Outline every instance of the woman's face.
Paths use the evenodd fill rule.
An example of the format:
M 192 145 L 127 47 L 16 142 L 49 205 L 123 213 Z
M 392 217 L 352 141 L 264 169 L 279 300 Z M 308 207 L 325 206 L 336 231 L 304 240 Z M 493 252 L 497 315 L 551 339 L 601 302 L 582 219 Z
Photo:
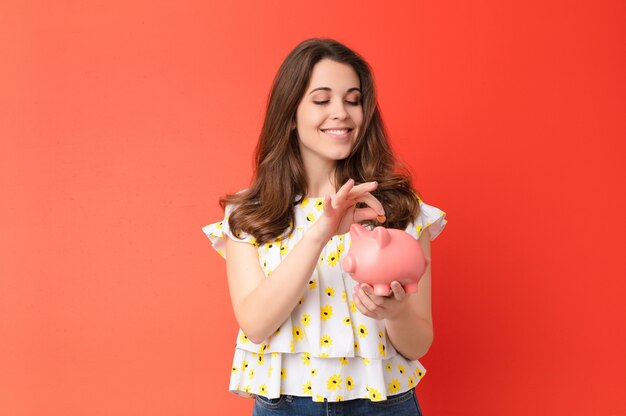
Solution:
M 350 65 L 327 59 L 323 59 L 314 66 L 312 72 L 309 84 L 298 106 L 296 114 L 296 127 L 298 135 L 300 151 L 305 165 L 310 167 L 320 163 L 327 164 L 346 158 L 350 153 L 362 124 L 363 115 L 359 77 L 355 71 Z

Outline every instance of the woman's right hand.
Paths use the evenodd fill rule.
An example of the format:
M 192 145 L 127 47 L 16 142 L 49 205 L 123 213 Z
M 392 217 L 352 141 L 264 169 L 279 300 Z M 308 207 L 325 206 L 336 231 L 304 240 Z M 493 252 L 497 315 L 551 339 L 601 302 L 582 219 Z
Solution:
M 323 213 L 309 231 L 314 233 L 322 241 L 326 241 L 336 234 L 344 234 L 348 232 L 352 223 L 358 223 L 364 221 L 376 219 L 380 222 L 384 222 L 386 218 L 384 209 L 380 201 L 371 194 L 378 186 L 377 182 L 367 182 L 357 185 L 355 184 L 354 180 L 350 179 L 333 195 L 324 197 Z M 356 208 L 356 203 L 365 203 L 367 206 L 363 208 Z

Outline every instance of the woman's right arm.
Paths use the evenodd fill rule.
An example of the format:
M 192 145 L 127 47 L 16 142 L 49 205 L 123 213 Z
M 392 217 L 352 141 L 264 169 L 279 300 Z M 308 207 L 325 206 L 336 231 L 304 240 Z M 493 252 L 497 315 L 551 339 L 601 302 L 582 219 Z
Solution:
M 250 244 L 236 241 L 228 238 L 226 244 L 226 257 L 228 281 L 231 300 L 236 318 L 244 334 L 254 343 L 260 343 L 274 333 L 291 313 L 302 295 L 315 268 L 322 250 L 332 236 L 338 232 L 345 232 L 351 223 L 374 219 L 384 214 L 383 205 L 369 193 L 376 188 L 377 184 L 373 182 L 356 185 L 350 180 L 332 197 L 326 197 L 322 216 L 304 234 L 300 240 L 272 273 L 270 278 L 265 277 L 260 265 L 256 247 Z M 354 208 L 357 202 L 365 202 L 369 207 L 358 209 Z
M 305 233 L 303 237 L 290 252 L 273 272 L 270 279 L 265 277 L 260 265 L 256 247 L 247 243 L 237 242 L 229 238 L 226 243 L 226 256 L 228 281 L 231 299 L 236 318 L 243 332 L 253 343 L 260 343 L 274 332 L 291 313 L 305 289 L 323 248 L 327 241 L 318 241 L 309 233 Z

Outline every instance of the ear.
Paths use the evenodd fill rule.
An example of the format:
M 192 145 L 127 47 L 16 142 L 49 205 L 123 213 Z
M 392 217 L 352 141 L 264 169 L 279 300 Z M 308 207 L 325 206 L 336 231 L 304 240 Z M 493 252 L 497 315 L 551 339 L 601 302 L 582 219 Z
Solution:
M 291 130 L 295 130 L 297 126 L 295 120 L 292 120 L 290 126 Z
M 366 229 L 361 225 L 357 223 L 353 223 L 350 228 L 350 233 L 352 238 L 359 237 L 364 234 L 368 232 L 368 230 Z
M 372 233 L 379 247 L 382 248 L 389 244 L 391 238 L 390 237 L 388 230 L 383 227 L 376 227 L 373 231 Z

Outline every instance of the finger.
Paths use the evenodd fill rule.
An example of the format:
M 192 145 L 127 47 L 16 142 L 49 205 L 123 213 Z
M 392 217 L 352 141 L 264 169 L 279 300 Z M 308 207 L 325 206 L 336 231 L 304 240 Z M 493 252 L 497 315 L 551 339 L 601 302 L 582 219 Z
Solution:
M 335 213 L 335 209 L 332 205 L 332 200 L 330 196 L 326 195 L 325 197 L 324 195 L 323 206 L 323 212 L 330 216 L 331 216 Z
M 401 301 L 406 295 L 406 293 L 404 289 L 400 283 L 394 280 L 391 284 L 391 288 L 393 295 L 395 299 Z
M 366 193 L 374 191 L 378 186 L 378 182 L 374 181 L 370 181 L 368 182 L 364 182 L 354 186 L 352 191 L 355 193 Z
M 351 191 L 354 187 L 356 182 L 352 179 L 348 179 L 345 184 L 342 185 L 340 189 L 336 192 L 335 199 L 338 201 L 340 201 L 347 198 Z
M 378 315 L 374 312 L 367 309 L 359 298 L 355 296 L 354 299 L 357 310 L 362 314 L 369 317 L 376 319 L 378 319 Z
M 371 310 L 382 306 L 385 300 L 383 297 L 378 296 L 374 293 L 373 289 L 370 285 L 366 284 L 361 284 L 360 287 L 363 294 L 362 298 L 363 304 Z
M 360 195 L 356 195 L 355 198 L 357 202 L 365 203 L 369 207 L 375 210 L 378 216 L 384 217 L 386 214 L 383 206 L 381 202 L 375 197 L 371 193 L 367 192 Z
M 370 208 L 357 208 L 354 212 L 354 222 L 360 223 L 360 222 L 377 219 L 379 215 L 374 209 Z

